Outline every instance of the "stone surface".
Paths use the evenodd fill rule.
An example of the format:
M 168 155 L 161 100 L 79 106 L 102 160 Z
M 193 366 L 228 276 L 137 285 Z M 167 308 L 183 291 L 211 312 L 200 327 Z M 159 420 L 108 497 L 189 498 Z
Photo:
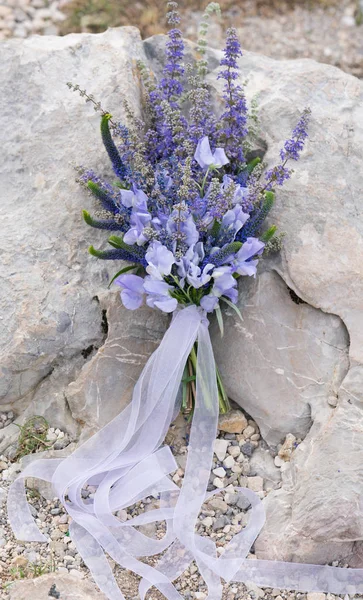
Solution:
M 115 415 L 129 398 L 133 384 L 166 325 L 165 318 L 150 309 L 142 314 L 134 329 L 128 313 L 122 329 L 116 307 L 118 294 L 107 291 L 108 279 L 121 264 L 99 261 L 88 255 L 87 248 L 91 243 L 98 247 L 105 244 L 106 235 L 85 225 L 81 217 L 81 208 L 91 208 L 93 202 L 75 181 L 74 164 L 85 164 L 102 172 L 108 164 L 99 133 L 99 116 L 76 94 L 69 92 L 66 83 L 71 78 L 96 93 L 109 110 L 120 112 L 120 98 L 124 96 L 137 113 L 138 107 L 137 83 L 132 68 L 133 61 L 144 56 L 138 30 L 131 28 L 112 30 L 103 36 L 36 37 L 25 41 L 13 40 L 2 43 L 1 95 L 2 99 L 2 148 L 5 154 L 0 167 L 0 176 L 3 194 L 1 227 L 2 281 L 0 292 L 0 351 L 1 361 L 0 406 L 3 411 L 11 407 L 22 422 L 28 415 L 42 414 L 55 426 L 76 435 L 78 423 L 91 429 Z M 100 416 L 99 396 L 89 380 L 82 390 L 85 372 L 76 380 L 83 367 L 102 346 L 106 338 L 105 315 L 113 309 L 109 324 L 113 344 L 102 348 L 100 357 L 92 365 L 97 371 L 101 363 L 105 378 L 99 385 L 106 396 Z M 0 451 L 13 442 L 19 432 L 18 428 L 11 425 L 0 432 Z M 111 375 L 116 350 L 120 352 L 122 368 Z M 127 321 L 132 331 L 129 348 L 125 333 Z M 141 326 L 142 321 L 150 324 L 146 329 Z M 24 102 L 25 96 L 34 100 Z
M 76 576 L 69 574 L 53 574 L 53 573 L 33 579 L 17 581 L 9 587 L 10 600 L 32 600 L 36 597 L 36 600 L 49 600 L 50 596 L 49 592 L 54 584 L 56 586 L 55 591 L 59 591 L 61 600 L 106 600 L 106 596 L 97 589 L 94 584 L 89 581 L 79 580 Z
M 231 398 L 240 404 L 257 422 L 265 440 L 276 444 L 290 432 L 298 436 L 305 436 L 311 426 L 312 410 L 329 410 L 327 399 L 333 391 L 337 391 L 348 369 L 348 336 L 342 321 L 334 315 L 326 314 L 307 304 L 297 304 L 292 300 L 287 286 L 277 273 L 264 271 L 254 280 L 244 280 L 240 288 L 239 304 L 243 314 L 243 323 L 236 318 L 230 309 L 226 311 L 224 342 L 220 344 L 217 328 L 213 325 L 214 350 L 227 392 Z
M 106 299 L 108 307 L 108 316 L 109 330 L 106 342 L 83 368 L 77 380 L 68 386 L 66 394 L 70 409 L 74 418 L 87 425 L 86 431 L 82 429 L 82 437 L 89 435 L 89 431 L 95 431 L 107 423 L 118 414 L 126 405 L 131 397 L 134 386 L 143 367 L 151 353 L 155 350 L 160 341 L 169 321 L 168 317 L 146 307 L 141 308 L 130 317 L 130 312 L 122 306 L 117 293 Z
M 274 461 L 271 455 L 268 451 L 261 448 L 258 448 L 253 454 L 250 460 L 250 475 L 258 475 L 262 477 L 265 483 L 265 487 L 268 489 L 275 488 L 277 487 L 281 480 L 281 476 L 280 469 L 275 466 Z

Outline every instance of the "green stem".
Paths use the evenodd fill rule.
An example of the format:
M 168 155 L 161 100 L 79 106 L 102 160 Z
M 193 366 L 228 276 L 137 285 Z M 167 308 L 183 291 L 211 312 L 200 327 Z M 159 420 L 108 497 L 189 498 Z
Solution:
M 224 387 L 220 373 L 216 364 L 215 366 L 218 392 L 219 408 L 220 414 L 226 414 L 230 409 L 230 405 L 228 397 Z M 193 368 L 193 375 L 196 375 L 197 371 L 197 344 L 194 344 L 188 359 L 191 363 Z M 193 411 L 194 409 L 195 397 L 193 392 Z M 190 381 L 185 384 L 187 385 L 191 385 Z M 204 384 L 203 379 L 200 383 Z M 183 397 L 184 399 L 184 392 Z

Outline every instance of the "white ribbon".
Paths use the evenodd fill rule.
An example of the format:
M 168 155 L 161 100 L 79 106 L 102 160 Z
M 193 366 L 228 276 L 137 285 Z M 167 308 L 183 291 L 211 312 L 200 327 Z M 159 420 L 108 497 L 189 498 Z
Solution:
M 205 314 L 194 305 L 177 312 L 159 347 L 149 359 L 134 389 L 132 401 L 125 410 L 66 459 L 40 459 L 26 467 L 10 488 L 8 496 L 8 518 L 17 538 L 26 541 L 47 541 L 34 522 L 26 498 L 24 480 L 29 477 L 35 477 L 52 483 L 54 491 L 71 517 L 70 535 L 101 591 L 111 600 L 125 600 L 114 578 L 106 553 L 122 567 L 141 575 L 140 594 L 142 600 L 151 586 L 155 586 L 169 600 L 182 600 L 181 596 L 172 583 L 195 560 L 208 588 L 208 600 L 222 600 L 221 578 L 227 581 L 253 582 L 261 586 L 306 592 L 317 591 L 345 594 L 363 593 L 363 569 L 346 569 L 324 566 L 245 559 L 264 524 L 265 515 L 261 500 L 250 489 L 236 488 L 248 497 L 252 506 L 248 525 L 228 543 L 222 556 L 218 558 L 215 544 L 211 539 L 197 535 L 195 529 L 201 507 L 207 498 L 219 491 L 206 494 L 213 458 L 213 447 L 217 430 L 219 405 L 213 353 Z M 177 466 L 169 447 L 161 445 L 177 409 L 178 391 L 187 359 L 196 339 L 199 343 L 196 385 L 197 399 L 192 424 L 186 469 L 182 489 L 178 488 L 168 476 Z M 122 523 L 113 514 L 152 494 L 160 494 L 160 508 L 147 512 Z M 147 537 L 134 528 L 140 525 L 165 519 L 167 527 L 166 534 L 160 540 Z M 97 487 L 92 500 L 82 498 L 81 491 L 87 483 Z M 140 561 L 140 557 L 154 555 L 164 553 L 156 565 L 152 567 Z

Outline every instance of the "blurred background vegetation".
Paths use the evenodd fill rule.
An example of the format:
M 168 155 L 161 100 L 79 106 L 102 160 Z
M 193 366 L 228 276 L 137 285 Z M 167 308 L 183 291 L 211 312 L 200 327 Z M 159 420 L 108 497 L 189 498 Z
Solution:
M 147 37 L 166 30 L 165 15 L 165 8 L 166 2 L 162 0 L 147 0 L 132 2 L 125 0 L 72 0 L 63 8 L 68 18 L 63 24 L 63 32 L 80 32 L 86 30 L 96 33 L 103 31 L 109 27 L 128 25 L 134 25 L 139 28 L 143 37 Z M 339 4 L 341 0 L 236 0 L 220 0 L 220 5 L 224 14 L 224 22 L 228 25 L 235 24 L 236 15 L 240 18 L 255 16 L 262 16 L 266 18 L 272 18 L 277 14 L 286 14 L 299 5 L 311 10 L 318 6 L 327 8 Z M 184 16 L 191 12 L 202 12 L 207 3 L 199 0 L 181 0 L 179 4 L 180 10 Z
M 277 59 L 310 58 L 335 65 L 358 77 L 363 78 L 363 0 L 220 0 L 222 11 L 222 19 L 214 21 L 210 29 L 209 42 L 211 46 L 222 48 L 225 28 L 232 25 L 237 28 L 240 39 L 244 48 L 251 51 L 262 53 Z M 62 10 L 66 17 L 61 26 L 60 33 L 81 32 L 99 33 L 110 27 L 133 25 L 139 28 L 143 38 L 166 31 L 165 9 L 166 0 L 64 0 Z M 182 17 L 182 29 L 185 36 L 193 40 L 197 38 L 199 21 L 207 2 L 199 0 L 180 0 L 179 6 Z

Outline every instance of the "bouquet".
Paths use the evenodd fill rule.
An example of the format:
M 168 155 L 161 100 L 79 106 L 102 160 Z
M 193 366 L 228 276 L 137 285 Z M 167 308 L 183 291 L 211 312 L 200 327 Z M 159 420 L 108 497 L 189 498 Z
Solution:
M 215 312 L 223 336 L 222 304 L 228 305 L 241 317 L 236 304 L 238 297 L 237 283 L 241 276 L 255 276 L 260 257 L 281 245 L 281 235 L 277 235 L 275 225 L 264 229 L 264 222 L 274 203 L 276 186 L 281 186 L 291 175 L 291 169 L 286 166 L 289 160 L 298 160 L 306 138 L 310 109 L 305 109 L 290 138 L 285 142 L 278 165 L 264 173 L 261 158 L 251 145 L 256 135 L 256 102 L 249 116 L 243 87 L 239 82 L 238 60 L 242 54 L 236 31 L 229 28 L 218 77 L 223 83 L 223 105 L 220 115 L 213 113 L 211 91 L 207 83 L 206 36 L 210 14 L 220 11 L 218 3 L 208 4 L 201 26 L 197 50 L 199 57 L 194 64 L 183 65 L 184 48 L 176 2 L 168 2 L 168 22 L 172 27 L 166 47 L 166 60 L 162 80 L 157 84 L 144 65 L 138 64 L 143 84 L 144 119 L 135 118 L 127 105 L 128 126 L 117 122 L 91 97 L 77 85 L 68 84 L 71 89 L 76 90 L 102 112 L 101 129 L 102 139 L 117 179 L 113 186 L 102 180 L 91 170 L 80 168 L 79 180 L 98 200 L 101 208 L 92 216 L 85 210 L 83 215 L 87 225 L 112 232 L 108 240 L 111 250 L 97 250 L 91 245 L 90 254 L 104 260 L 124 260 L 131 264 L 118 271 L 112 281 L 121 288 L 121 298 L 126 309 L 135 310 L 143 304 L 171 314 L 180 306 L 195 304 L 207 313 Z M 194 411 L 197 348 L 195 344 L 187 361 L 183 377 L 182 410 L 190 414 Z M 229 411 L 229 401 L 216 366 L 220 413 Z

